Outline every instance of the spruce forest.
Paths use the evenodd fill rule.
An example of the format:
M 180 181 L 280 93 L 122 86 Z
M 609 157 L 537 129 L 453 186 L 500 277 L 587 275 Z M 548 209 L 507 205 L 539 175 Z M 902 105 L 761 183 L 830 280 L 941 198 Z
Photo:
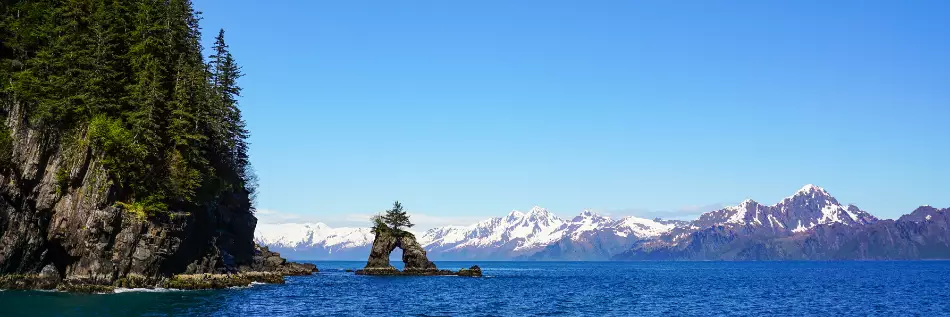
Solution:
M 10 105 L 18 105 L 25 111 L 28 124 L 76 150 L 89 151 L 104 165 L 116 194 L 115 205 L 145 217 L 158 215 L 168 210 L 197 210 L 233 196 L 254 197 L 255 177 L 248 160 L 248 132 L 242 119 L 237 100 L 241 91 L 236 82 L 241 72 L 225 41 L 224 30 L 218 33 L 209 57 L 205 58 L 201 42 L 200 15 L 189 0 L 111 0 L 17 1 L 3 0 L 0 9 L 0 104 L 4 105 L 1 119 L 8 120 Z M 7 128 L 0 132 L 0 167 L 9 172 L 12 139 Z

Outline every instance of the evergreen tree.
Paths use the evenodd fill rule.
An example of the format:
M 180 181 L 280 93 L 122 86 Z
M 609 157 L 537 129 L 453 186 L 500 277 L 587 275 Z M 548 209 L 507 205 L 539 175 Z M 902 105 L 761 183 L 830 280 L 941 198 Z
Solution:
M 410 222 L 406 211 L 403 210 L 403 207 L 399 201 L 395 201 L 393 205 L 392 209 L 387 210 L 385 214 L 382 217 L 383 222 L 390 228 L 398 232 L 404 227 L 409 229 L 415 225 Z
M 237 79 L 243 75 L 230 52 L 224 37 L 225 32 L 221 28 L 213 46 L 214 53 L 211 57 L 212 67 L 212 77 L 213 89 L 216 96 L 217 106 L 214 113 L 224 120 L 221 125 L 216 127 L 223 143 L 219 144 L 221 152 L 229 171 L 233 171 L 237 173 L 230 177 L 224 177 L 234 179 L 239 186 L 250 193 L 254 192 L 254 177 L 249 163 L 247 139 L 249 135 L 236 98 L 240 96 L 241 89 L 237 84 Z
M 206 64 L 200 41 L 199 13 L 194 11 L 191 0 L 0 0 L 0 122 L 4 122 L 10 110 L 17 106 L 35 128 L 49 132 L 49 145 L 66 139 L 75 140 L 70 153 L 92 153 L 103 165 L 115 189 L 116 204 L 152 215 L 164 210 L 207 211 L 222 205 L 249 205 L 256 182 L 248 157 L 248 132 L 237 103 L 241 90 L 237 83 L 242 74 L 224 39 L 223 29 L 216 38 L 212 60 Z M 7 130 L 0 128 L 0 173 L 6 173 L 11 139 Z
M 169 151 L 167 161 L 170 176 L 168 185 L 173 195 L 183 201 L 189 201 L 206 176 L 202 175 L 201 168 L 208 164 L 201 146 L 208 138 L 200 128 L 202 121 L 211 119 L 202 113 L 206 108 L 208 92 L 206 88 L 208 73 L 201 54 L 200 29 L 191 1 L 187 0 L 172 0 L 168 8 L 168 14 L 172 22 L 171 35 L 173 51 L 177 53 L 175 66 L 173 70 L 174 90 L 169 104 L 170 114 L 167 130 Z
M 371 224 L 372 222 L 371 232 L 374 234 L 378 234 L 381 232 L 388 230 L 388 227 L 383 219 L 382 215 L 377 214 L 371 217 Z
M 165 199 L 172 193 L 161 183 L 170 178 L 165 167 L 166 154 L 155 149 L 165 149 L 165 135 L 163 127 L 167 124 L 169 106 L 168 101 L 172 84 L 169 66 L 175 65 L 170 62 L 171 47 L 167 33 L 169 21 L 162 4 L 163 0 L 141 0 L 133 13 L 135 27 L 131 33 L 132 42 L 129 53 L 132 74 L 128 98 L 129 109 L 124 112 L 126 123 L 132 134 L 131 146 L 146 149 L 142 152 L 132 152 L 133 156 L 126 159 L 135 162 L 132 169 L 121 172 L 128 176 L 123 184 L 127 190 L 128 199 L 133 203 L 139 202 L 147 205 L 149 209 L 166 209 Z
M 127 1 L 119 0 L 95 0 L 99 4 L 92 15 L 91 33 L 93 49 L 91 58 L 95 67 L 89 83 L 91 88 L 89 94 L 91 105 L 88 115 L 100 113 L 115 117 L 124 109 L 121 98 L 127 94 L 126 88 L 130 85 L 126 74 L 130 73 L 129 64 L 127 53 L 129 48 L 125 33 L 130 27 L 130 13 Z

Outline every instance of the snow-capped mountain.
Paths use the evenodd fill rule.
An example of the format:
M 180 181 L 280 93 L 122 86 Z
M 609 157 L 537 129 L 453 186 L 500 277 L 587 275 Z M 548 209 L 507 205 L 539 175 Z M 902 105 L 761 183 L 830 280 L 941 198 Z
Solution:
M 588 210 L 569 220 L 564 220 L 540 207 L 534 207 L 527 214 L 516 210 L 503 217 L 491 218 L 467 227 L 454 226 L 431 229 L 422 236 L 420 242 L 428 252 L 444 259 L 492 259 L 529 258 L 553 245 L 559 245 L 579 243 L 585 244 L 596 238 L 609 237 L 611 246 L 628 247 L 632 241 L 656 237 L 671 230 L 675 225 L 661 223 L 653 220 L 635 217 L 625 217 L 616 221 Z
M 457 226 L 437 228 L 429 230 L 420 238 L 420 243 L 430 252 L 443 252 L 453 250 L 461 250 L 466 248 L 485 249 L 507 248 L 511 251 L 519 251 L 548 244 L 560 238 L 561 233 L 557 232 L 566 222 L 541 207 L 534 207 L 527 214 L 514 210 L 504 217 L 497 217 L 488 219 L 467 227 L 461 227 Z
M 279 252 L 285 256 L 294 259 L 323 260 L 363 258 L 367 256 L 374 237 L 370 228 L 352 228 L 348 227 L 332 228 L 322 223 L 287 223 L 283 224 L 258 224 L 255 233 L 255 243 L 268 246 L 272 251 Z
M 703 214 L 695 223 L 696 227 L 703 228 L 717 226 L 735 227 L 740 226 L 752 227 L 758 229 L 769 229 L 776 232 L 802 232 L 821 224 L 827 224 L 838 223 L 846 225 L 864 225 L 875 222 L 877 218 L 853 205 L 843 206 L 825 190 L 820 187 L 810 184 L 803 187 L 794 194 L 773 205 L 766 206 L 748 198 L 738 205 L 725 208 Z
M 681 227 L 650 241 L 637 241 L 630 250 L 616 255 L 613 259 L 659 260 L 672 259 L 737 259 L 834 258 L 834 254 L 825 254 L 818 251 L 826 242 L 833 246 L 826 249 L 836 252 L 840 242 L 834 238 L 824 241 L 825 237 L 818 238 L 814 236 L 833 231 L 846 235 L 867 230 L 882 222 L 875 217 L 853 205 L 844 206 L 821 187 L 809 184 L 774 205 L 766 206 L 748 198 L 736 206 L 728 207 L 703 214 L 687 228 Z
M 617 220 L 586 210 L 571 219 L 563 219 L 537 206 L 526 212 L 512 211 L 503 217 L 490 218 L 468 226 L 445 226 L 414 234 L 432 260 L 480 259 L 495 260 L 525 259 L 530 260 L 660 260 L 683 259 L 703 260 L 716 259 L 837 259 L 841 258 L 882 259 L 946 258 L 950 236 L 950 209 L 923 207 L 897 220 L 880 220 L 853 205 L 843 205 L 820 186 L 806 185 L 793 194 L 772 205 L 763 205 L 749 198 L 737 205 L 705 213 L 693 221 L 651 219 L 624 217 Z M 258 224 L 255 240 L 290 259 L 365 260 L 374 237 L 369 228 L 332 228 L 322 223 Z
M 816 187 L 807 187 L 776 205 L 759 208 L 749 204 L 736 214 L 735 208 L 730 209 L 731 213 L 715 211 L 719 219 L 733 220 L 683 233 L 670 233 L 653 240 L 636 242 L 631 249 L 613 256 L 614 260 L 841 260 L 895 260 L 950 259 L 950 208 L 939 209 L 928 206 L 922 206 L 896 220 L 878 220 L 853 206 L 845 209 L 828 196 L 826 192 Z M 773 214 L 766 214 L 777 218 L 769 224 L 761 222 L 761 214 L 768 211 L 781 211 L 799 218 L 779 219 Z M 753 211 L 760 215 L 750 219 L 747 215 Z M 732 217 L 740 213 L 744 222 Z M 800 222 L 795 228 L 788 224 Z
M 565 220 L 540 207 L 535 207 L 526 213 L 516 210 L 503 217 L 490 218 L 469 226 L 449 226 L 434 228 L 420 234 L 416 233 L 419 242 L 433 259 L 510 259 L 518 257 L 529 257 L 553 245 L 577 244 L 584 245 L 596 240 L 599 249 L 623 251 L 634 241 L 658 236 L 673 229 L 676 225 L 637 217 L 626 217 L 616 220 L 586 210 L 570 220 Z M 256 241 L 292 259 L 315 259 L 360 260 L 366 257 L 374 237 L 369 228 L 332 228 L 322 223 L 289 223 L 285 224 L 259 224 L 256 233 Z M 596 258 L 605 258 L 610 255 L 603 255 Z
M 572 219 L 571 223 L 563 227 L 563 234 L 559 240 L 532 254 L 520 256 L 519 259 L 540 260 L 606 260 L 612 256 L 629 249 L 634 242 L 653 239 L 676 229 L 678 223 L 674 222 L 664 223 L 660 221 L 630 216 L 615 220 L 585 210 L 582 214 Z

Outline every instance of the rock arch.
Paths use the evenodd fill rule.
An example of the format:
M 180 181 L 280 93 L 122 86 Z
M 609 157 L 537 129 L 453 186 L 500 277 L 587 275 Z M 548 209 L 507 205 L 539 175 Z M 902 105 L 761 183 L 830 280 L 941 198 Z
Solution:
M 425 250 L 420 245 L 412 234 L 407 232 L 402 232 L 395 234 L 389 230 L 380 230 L 375 237 L 369 258 L 366 267 L 358 273 L 369 275 L 390 275 L 404 273 L 411 273 L 421 275 L 437 274 L 438 270 L 434 263 L 428 260 Z M 402 260 L 404 264 L 404 271 L 400 272 L 390 264 L 390 254 L 397 248 L 402 249 Z
M 426 252 L 411 233 L 399 231 L 395 233 L 390 230 L 378 230 L 376 234 L 366 266 L 362 269 L 354 272 L 359 275 L 448 275 L 481 276 L 481 270 L 476 266 L 456 272 L 445 270 L 439 270 L 434 263 L 427 258 Z M 390 253 L 399 247 L 402 251 L 402 260 L 404 264 L 404 271 L 399 271 L 389 263 Z

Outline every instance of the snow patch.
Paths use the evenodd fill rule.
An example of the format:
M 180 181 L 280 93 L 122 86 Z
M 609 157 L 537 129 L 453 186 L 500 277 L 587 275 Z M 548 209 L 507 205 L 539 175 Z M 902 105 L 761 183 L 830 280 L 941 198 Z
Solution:
M 803 226 L 801 220 L 799 220 L 798 223 L 798 227 L 797 227 L 791 231 L 796 233 L 808 231 L 808 229 L 810 229 L 816 225 L 812 224 L 807 227 Z

